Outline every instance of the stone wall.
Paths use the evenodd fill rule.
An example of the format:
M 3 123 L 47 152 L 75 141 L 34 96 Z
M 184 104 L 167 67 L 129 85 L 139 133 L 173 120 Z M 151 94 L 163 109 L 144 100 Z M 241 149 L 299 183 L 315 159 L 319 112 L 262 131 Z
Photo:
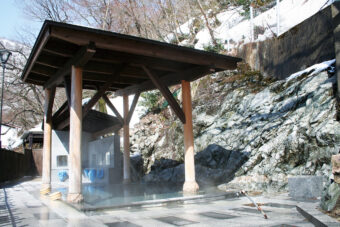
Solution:
M 18 153 L 13 151 L 2 149 L 0 151 L 0 183 L 3 182 L 16 179 L 25 176 L 31 176 L 36 174 L 36 169 L 34 163 L 32 154 L 31 150 L 27 150 L 26 149 L 24 153 Z
M 287 77 L 291 74 L 307 67 L 326 60 L 334 59 L 335 57 L 333 31 L 332 6 L 329 6 L 323 10 L 291 29 L 287 32 L 276 38 L 274 38 L 260 42 L 246 44 L 241 47 L 236 55 L 242 58 L 254 69 L 260 71 L 265 76 L 271 76 L 279 79 L 283 79 Z M 338 2 L 333 4 L 333 6 L 339 6 L 340 2 Z

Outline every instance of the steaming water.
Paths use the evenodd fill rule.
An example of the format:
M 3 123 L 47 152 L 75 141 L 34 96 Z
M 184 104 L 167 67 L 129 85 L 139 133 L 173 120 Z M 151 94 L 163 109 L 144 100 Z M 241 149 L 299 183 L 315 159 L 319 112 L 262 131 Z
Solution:
M 182 190 L 183 185 L 165 184 L 130 184 L 126 185 L 120 184 L 103 185 L 95 184 L 83 184 L 83 190 L 84 202 L 80 205 L 83 207 L 106 207 L 113 206 L 130 204 L 136 202 L 165 199 L 177 198 L 181 198 L 193 195 L 183 195 Z M 197 195 L 212 194 L 216 195 L 222 193 L 215 188 L 217 187 L 207 187 L 199 191 Z M 57 190 L 62 192 L 64 198 L 66 198 L 67 192 L 67 188 L 60 188 Z

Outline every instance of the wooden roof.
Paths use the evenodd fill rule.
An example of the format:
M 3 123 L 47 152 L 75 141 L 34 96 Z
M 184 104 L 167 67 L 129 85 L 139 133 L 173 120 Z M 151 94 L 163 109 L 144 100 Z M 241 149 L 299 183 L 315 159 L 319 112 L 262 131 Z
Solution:
M 144 91 L 155 89 L 154 85 L 145 71 L 145 66 L 161 79 L 164 84 L 168 86 L 178 84 L 182 80 L 192 81 L 213 72 L 236 68 L 236 64 L 242 59 L 237 58 L 170 44 L 106 31 L 51 21 L 46 20 L 44 23 L 22 74 L 22 80 L 28 83 L 44 86 L 44 88 L 50 88 L 54 86 L 64 87 L 64 79 L 70 75 L 72 65 L 78 66 L 83 68 L 83 89 L 98 89 L 106 84 L 110 80 L 110 85 L 107 90 L 111 91 L 115 91 L 117 95 L 131 94 Z

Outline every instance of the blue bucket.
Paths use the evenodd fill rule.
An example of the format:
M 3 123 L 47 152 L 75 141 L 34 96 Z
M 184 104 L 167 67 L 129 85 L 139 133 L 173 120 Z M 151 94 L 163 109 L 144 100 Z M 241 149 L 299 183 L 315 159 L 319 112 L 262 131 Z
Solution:
M 104 170 L 102 169 L 98 169 L 97 172 L 97 176 L 96 174 L 97 179 L 103 179 L 104 175 Z
M 60 181 L 63 182 L 67 179 L 68 179 L 68 175 L 66 171 L 60 171 L 59 173 L 58 171 L 58 176 Z
M 96 170 L 94 169 L 90 169 L 88 173 L 88 176 L 91 182 L 94 182 L 96 177 Z

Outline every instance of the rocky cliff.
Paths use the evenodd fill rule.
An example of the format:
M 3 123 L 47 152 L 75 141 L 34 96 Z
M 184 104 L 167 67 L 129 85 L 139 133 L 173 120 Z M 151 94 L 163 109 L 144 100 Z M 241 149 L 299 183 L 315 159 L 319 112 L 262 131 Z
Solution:
M 287 177 L 291 175 L 319 175 L 330 177 L 331 173 L 330 159 L 332 154 L 338 153 L 340 145 L 340 124 L 337 120 L 337 106 L 334 94 L 334 87 L 336 83 L 336 78 L 332 69 L 333 60 L 309 68 L 299 73 L 294 74 L 284 80 L 274 81 L 262 77 L 260 73 L 243 66 L 239 70 L 213 74 L 192 84 L 195 148 L 196 152 L 203 151 L 209 144 L 216 144 L 231 152 L 237 152 L 247 157 L 247 161 L 235 172 L 235 178 L 229 183 L 249 189 L 274 190 L 286 189 Z M 183 160 L 183 128 L 180 122 L 168 108 L 157 114 L 150 113 L 143 118 L 132 134 L 131 142 L 133 152 L 138 152 L 142 155 L 145 174 L 154 174 L 150 167 L 160 158 L 176 160 L 180 164 Z M 229 176 L 224 176 L 225 182 L 231 180 Z M 168 168 L 177 168 L 173 166 Z

